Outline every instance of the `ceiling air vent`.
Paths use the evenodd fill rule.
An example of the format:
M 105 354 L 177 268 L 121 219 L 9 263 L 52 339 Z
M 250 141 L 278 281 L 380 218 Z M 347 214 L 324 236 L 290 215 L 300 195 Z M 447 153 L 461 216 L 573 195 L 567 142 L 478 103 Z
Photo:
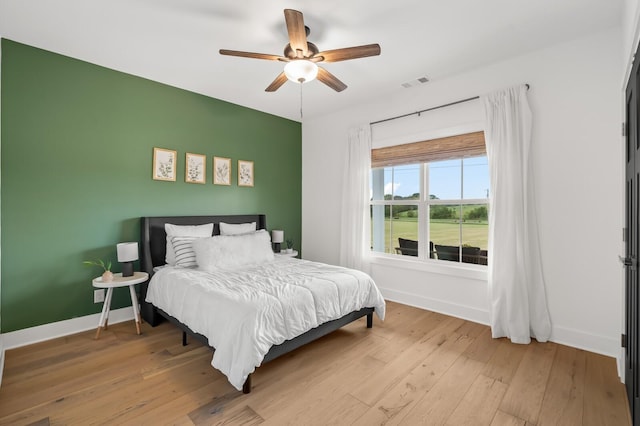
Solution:
M 424 76 L 401 84 L 403 88 L 409 88 L 417 86 L 428 82 L 429 81 L 428 77 Z

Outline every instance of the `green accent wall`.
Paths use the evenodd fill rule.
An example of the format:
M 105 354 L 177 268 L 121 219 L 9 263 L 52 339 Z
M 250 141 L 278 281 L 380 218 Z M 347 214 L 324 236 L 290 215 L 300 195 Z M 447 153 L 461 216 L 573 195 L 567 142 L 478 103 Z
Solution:
M 100 312 L 102 304 L 94 304 L 91 279 L 101 274 L 100 269 L 83 266 L 83 260 L 102 258 L 114 261 L 114 272 L 120 271 L 115 248 L 118 242 L 139 240 L 139 217 L 144 216 L 266 213 L 268 229 L 285 229 L 285 237 L 294 239 L 297 248 L 301 245 L 301 127 L 299 123 L 4 39 L 2 43 L 1 106 L 1 251 L 1 332 L 7 332 Z M 152 180 L 152 155 L 154 147 L 176 150 L 178 154 L 176 183 Z M 187 152 L 207 155 L 206 184 L 185 183 L 185 156 Z M 232 186 L 212 185 L 212 156 L 232 158 Z M 237 160 L 254 161 L 255 187 L 237 186 Z M 113 309 L 131 305 L 127 289 L 114 291 Z

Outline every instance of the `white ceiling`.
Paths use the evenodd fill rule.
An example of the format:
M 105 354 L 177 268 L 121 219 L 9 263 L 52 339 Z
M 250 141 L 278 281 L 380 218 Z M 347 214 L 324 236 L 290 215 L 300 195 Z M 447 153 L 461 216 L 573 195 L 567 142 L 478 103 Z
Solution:
M 68 0 L 0 0 L 0 36 L 100 65 L 294 120 L 300 120 L 300 85 L 288 82 L 273 94 L 263 91 L 284 67 L 280 62 L 222 56 L 217 51 L 222 48 L 280 55 L 288 41 L 283 12 L 285 8 L 300 10 L 311 33 L 308 39 L 324 50 L 374 43 L 380 43 L 381 56 L 328 64 L 324 67 L 349 86 L 339 94 L 316 80 L 302 86 L 304 118 L 316 116 L 360 104 L 403 90 L 402 83 L 424 76 L 436 80 L 534 50 L 621 25 L 623 0 L 290 0 Z

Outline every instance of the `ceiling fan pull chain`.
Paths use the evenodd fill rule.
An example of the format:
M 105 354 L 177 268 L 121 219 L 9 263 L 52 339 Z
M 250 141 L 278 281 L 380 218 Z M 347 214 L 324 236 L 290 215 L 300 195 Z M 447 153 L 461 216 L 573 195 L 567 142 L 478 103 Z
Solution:
M 300 83 L 300 117 L 302 122 L 303 117 L 303 113 L 302 90 L 303 85 L 304 84 Z

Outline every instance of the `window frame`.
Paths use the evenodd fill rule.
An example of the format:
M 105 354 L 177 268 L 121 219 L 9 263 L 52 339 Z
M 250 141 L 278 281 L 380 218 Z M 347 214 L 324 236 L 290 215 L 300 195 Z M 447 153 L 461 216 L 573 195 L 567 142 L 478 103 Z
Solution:
M 471 158 L 487 157 L 487 153 L 483 155 L 463 156 L 454 159 L 460 161 L 460 199 L 431 199 L 429 188 L 429 165 L 443 160 L 437 160 L 430 162 L 411 163 L 420 167 L 420 196 L 418 200 L 405 199 L 399 200 L 393 199 L 394 193 L 391 200 L 384 200 L 384 190 L 381 199 L 376 199 L 372 196 L 369 205 L 372 212 L 371 216 L 373 221 L 373 206 L 413 205 L 417 206 L 418 214 L 418 256 L 404 256 L 399 254 L 375 251 L 372 245 L 369 253 L 374 258 L 396 259 L 407 262 L 441 266 L 448 269 L 477 270 L 486 273 L 488 265 L 483 265 L 463 262 L 461 253 L 458 262 L 445 261 L 430 258 L 429 242 L 430 238 L 430 214 L 431 206 L 438 205 L 486 205 L 490 210 L 490 198 L 473 198 L 467 199 L 463 198 L 464 178 L 464 159 Z M 380 170 L 383 175 L 385 166 L 371 167 L 372 180 L 371 184 L 372 190 L 374 186 L 373 178 L 374 170 Z M 393 236 L 393 216 L 391 214 L 389 234 Z M 459 222 L 459 234 L 462 240 L 462 232 L 463 222 Z M 401 165 L 388 165 L 394 168 Z M 373 230 L 371 241 L 373 244 Z M 460 241 L 460 247 L 464 244 Z M 373 229 L 373 222 L 370 227 Z M 479 278 L 484 280 L 484 276 Z

